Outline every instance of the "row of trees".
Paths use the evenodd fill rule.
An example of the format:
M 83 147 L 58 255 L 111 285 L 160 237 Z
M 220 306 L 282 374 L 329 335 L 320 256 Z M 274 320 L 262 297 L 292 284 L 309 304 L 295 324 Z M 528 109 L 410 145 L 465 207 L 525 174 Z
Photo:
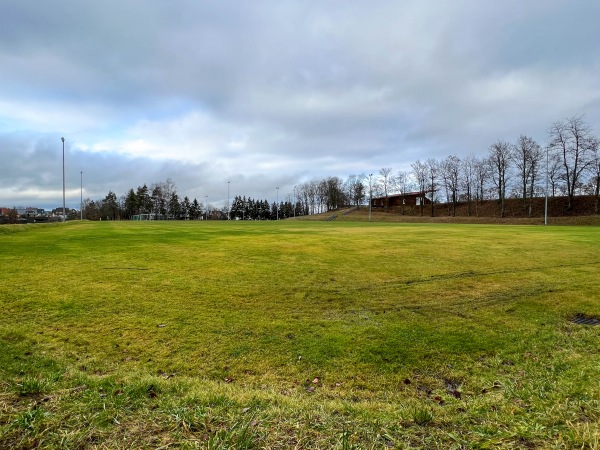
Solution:
M 417 160 L 411 164 L 410 169 L 396 172 L 390 167 L 383 167 L 375 174 L 354 174 L 345 179 L 333 176 L 296 185 L 283 202 L 276 203 L 239 196 L 234 197 L 230 211 L 225 207 L 220 210 L 186 196 L 181 199 L 172 180 L 146 185 L 130 190 L 119 198 L 112 191 L 102 200 L 84 202 L 84 216 L 89 219 L 129 219 L 136 214 L 155 214 L 172 219 L 227 218 L 245 220 L 270 220 L 324 212 L 351 205 L 358 208 L 374 196 L 380 197 L 417 192 L 421 197 L 420 212 L 423 216 L 427 198 L 433 215 L 435 203 L 445 202 L 448 206 L 448 214 L 455 214 L 458 202 L 466 202 L 468 214 L 477 214 L 479 202 L 496 198 L 500 206 L 500 215 L 504 217 L 504 205 L 507 198 L 522 198 L 524 208 L 531 215 L 533 198 L 545 195 L 547 188 L 550 196 L 568 196 L 568 209 L 572 209 L 576 195 L 595 195 L 597 214 L 600 191 L 600 160 L 599 141 L 582 116 L 575 116 L 552 124 L 548 132 L 548 141 L 544 148 L 530 136 L 522 135 L 514 142 L 499 141 L 491 145 L 486 154 L 480 157 L 471 155 L 461 159 L 456 154 L 440 159 Z
M 349 205 L 360 206 L 372 196 L 385 197 L 416 192 L 421 196 L 420 207 L 423 216 L 427 198 L 430 202 L 432 215 L 434 210 L 434 203 L 447 203 L 449 214 L 455 215 L 457 202 L 466 202 L 468 215 L 476 213 L 479 203 L 484 200 L 497 199 L 500 205 L 500 215 L 504 216 L 506 198 L 523 198 L 523 208 L 531 215 L 533 198 L 546 195 L 546 168 L 548 172 L 548 190 L 550 196 L 568 196 L 568 210 L 573 208 L 576 195 L 595 195 L 597 214 L 600 191 L 600 162 L 599 141 L 581 115 L 575 116 L 553 124 L 548 131 L 548 142 L 544 148 L 531 137 L 522 134 L 514 143 L 499 141 L 491 145 L 486 154 L 481 157 L 471 155 L 461 159 L 454 154 L 442 159 L 429 158 L 425 161 L 418 160 L 411 164 L 411 169 L 394 172 L 391 167 L 383 167 L 375 174 L 350 175 L 345 181 L 336 176 L 308 182 L 295 187 L 293 193 L 289 198 L 291 204 L 299 204 L 299 209 L 306 214 L 320 213 Z
M 195 197 L 192 201 L 186 196 L 180 200 L 174 181 L 169 180 L 152 184 L 149 189 L 146 184 L 136 189 L 131 189 L 124 195 L 119 198 L 111 190 L 104 199 L 95 201 L 86 198 L 83 206 L 84 218 L 91 220 L 107 219 L 112 220 L 130 220 L 134 215 L 143 214 L 149 214 L 172 220 L 225 219 L 240 220 L 270 220 L 283 219 L 294 216 L 306 214 L 306 211 L 298 201 L 294 206 L 290 201 L 274 202 L 270 204 L 267 200 L 259 200 L 238 196 L 234 198 L 229 212 L 226 207 L 218 209 L 209 204 L 200 203 Z
M 283 219 L 297 216 L 304 215 L 307 213 L 299 202 L 283 201 L 279 203 L 274 202 L 270 204 L 267 200 L 255 200 L 251 198 L 236 196 L 231 204 L 230 217 L 233 220 L 272 220 Z
M 544 150 L 532 137 L 521 135 L 514 143 L 499 141 L 491 145 L 486 155 L 480 158 L 473 155 L 461 159 L 453 154 L 441 160 L 429 159 L 412 163 L 410 172 L 401 171 L 394 175 L 391 168 L 381 168 L 372 189 L 378 194 L 387 198 L 390 192 L 402 194 L 410 190 L 417 190 L 422 195 L 421 208 L 422 215 L 426 197 L 431 201 L 432 215 L 434 202 L 444 202 L 448 204 L 451 214 L 455 213 L 457 202 L 462 201 L 467 203 L 469 214 L 473 203 L 477 206 L 480 200 L 497 199 L 500 205 L 500 215 L 504 216 L 504 205 L 507 198 L 522 198 L 524 207 L 531 216 L 533 198 L 545 195 L 547 189 L 550 196 L 562 195 L 568 197 L 568 210 L 573 208 L 576 195 L 596 195 L 595 213 L 598 213 L 598 201 L 600 190 L 600 160 L 599 141 L 589 125 L 585 123 L 582 116 L 575 116 L 563 121 L 554 123 L 548 131 L 548 142 Z
M 351 204 L 360 205 L 364 202 L 366 189 L 360 176 L 352 176 L 345 182 L 339 177 L 332 177 L 319 181 L 313 181 L 298 185 L 285 201 L 270 203 L 266 200 L 257 200 L 244 196 L 235 196 L 229 212 L 226 207 L 218 209 L 209 204 L 203 204 L 195 198 L 191 200 L 186 196 L 181 200 L 173 180 L 154 183 L 149 187 L 145 184 L 136 190 L 131 189 L 124 195 L 119 197 L 111 190 L 104 199 L 94 201 L 86 198 L 83 206 L 84 218 L 91 220 L 100 220 L 100 218 L 111 220 L 128 219 L 137 214 L 151 214 L 174 220 L 225 219 L 229 217 L 234 220 L 273 220 L 328 211 Z
M 209 205 L 202 204 L 196 199 L 191 200 L 186 196 L 180 200 L 175 184 L 170 178 L 165 181 L 154 183 L 149 187 L 145 184 L 137 188 L 137 190 L 131 189 L 124 195 L 119 198 L 111 190 L 104 199 L 95 201 L 88 199 L 84 200 L 83 208 L 84 218 L 91 220 L 98 220 L 102 218 L 112 220 L 122 219 L 129 220 L 135 215 L 142 214 L 151 214 L 173 219 L 188 219 L 195 220 L 209 217 L 214 209 Z

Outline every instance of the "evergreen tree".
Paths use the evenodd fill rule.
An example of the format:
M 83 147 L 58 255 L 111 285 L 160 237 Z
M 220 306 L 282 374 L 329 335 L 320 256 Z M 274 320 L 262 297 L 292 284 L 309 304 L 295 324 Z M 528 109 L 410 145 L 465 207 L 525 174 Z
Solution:
M 125 219 L 129 219 L 139 210 L 138 203 L 138 199 L 133 189 L 130 189 L 126 197 L 125 202 L 124 209 L 125 215 Z
M 191 204 L 189 214 L 190 212 L 190 220 L 198 220 L 201 215 L 201 206 L 198 202 L 196 198 L 195 197 L 193 201 Z
M 168 205 L 169 215 L 171 219 L 177 220 L 180 218 L 181 214 L 181 209 L 179 200 L 178 196 L 176 192 L 172 192 L 170 196 L 169 202 Z
M 230 216 L 232 220 L 241 220 L 243 217 L 243 205 L 242 198 L 238 196 L 235 196 L 233 202 L 232 201 L 230 212 Z
M 101 215 L 100 213 L 100 209 L 98 203 L 93 201 L 90 201 L 87 205 L 85 209 L 85 217 L 89 220 L 96 221 L 100 220 Z
M 191 204 L 189 199 L 186 195 L 180 205 L 180 214 L 181 218 L 185 220 L 190 220 L 190 216 Z
M 103 203 L 100 211 L 103 217 L 107 218 L 111 220 L 116 220 L 118 216 L 118 212 L 119 206 L 118 208 L 117 198 L 115 193 L 111 191 L 109 192 L 103 201 Z
M 147 214 L 152 212 L 152 200 L 149 193 L 148 188 L 145 183 L 142 187 L 138 187 L 136 192 L 137 204 L 137 212 L 141 214 Z

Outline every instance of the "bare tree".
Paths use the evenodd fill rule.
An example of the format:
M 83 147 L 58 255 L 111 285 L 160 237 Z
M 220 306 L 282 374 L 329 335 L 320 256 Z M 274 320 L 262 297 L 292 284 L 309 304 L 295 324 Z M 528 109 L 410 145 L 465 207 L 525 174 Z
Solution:
M 445 202 L 447 210 L 447 215 L 451 215 L 451 199 L 450 182 L 448 178 L 449 174 L 446 170 L 444 166 L 445 160 L 442 160 L 439 164 L 439 174 L 441 181 L 441 185 L 444 189 L 445 198 Z
M 422 217 L 425 200 L 425 195 L 427 180 L 427 165 L 419 160 L 411 164 L 412 172 L 420 193 L 420 211 Z
M 474 155 L 468 155 L 461 163 L 461 179 L 463 190 L 464 190 L 467 204 L 467 215 L 470 216 L 471 214 L 471 207 L 473 195 L 473 191 L 477 191 L 476 176 L 476 166 L 478 161 Z
M 164 198 L 164 204 L 166 208 L 166 214 L 168 218 L 173 212 L 170 207 L 175 205 L 175 203 L 171 204 L 171 200 L 173 196 L 177 191 L 176 185 L 171 178 L 167 178 L 167 180 L 163 182 L 159 182 L 158 185 L 160 186 L 162 194 Z
M 309 183 L 304 183 L 297 186 L 297 194 L 299 198 L 302 205 L 303 214 L 309 215 L 312 214 L 311 206 L 310 193 L 310 187 Z
M 366 194 L 366 189 L 364 184 L 365 174 L 361 174 L 359 175 L 350 175 L 346 181 L 346 189 L 348 197 L 357 210 L 361 207 L 360 206 L 364 201 Z
M 485 199 L 486 186 L 489 182 L 490 174 L 490 168 L 487 159 L 478 159 L 475 166 L 476 176 L 476 199 L 478 204 Z
M 325 183 L 326 195 L 325 204 L 326 202 L 327 211 L 338 209 L 344 207 L 348 202 L 346 197 L 344 194 L 343 185 L 343 181 L 338 177 L 329 177 L 322 181 Z
M 547 169 L 548 175 L 548 180 L 550 184 L 551 190 L 551 196 L 554 197 L 556 196 L 557 190 L 562 190 L 560 185 L 565 183 L 562 176 L 562 167 L 561 160 L 558 154 L 553 152 L 548 154 L 548 165 Z
M 447 193 L 447 200 L 452 206 L 452 215 L 456 216 L 456 207 L 458 199 L 458 194 L 460 185 L 459 184 L 461 172 L 461 161 L 456 155 L 452 155 L 444 159 L 440 165 L 441 169 L 442 177 Z
M 317 214 L 317 198 L 318 184 L 315 180 L 305 183 L 306 194 L 308 199 L 308 203 L 310 208 L 310 214 Z
M 574 197 L 582 176 L 591 163 L 590 155 L 593 151 L 596 140 L 592 133 L 592 128 L 584 122 L 583 116 L 574 116 L 559 122 L 554 123 L 549 130 L 549 149 L 559 155 L 563 168 L 563 176 L 566 183 L 568 202 L 567 210 L 572 210 L 574 203 Z
M 531 138 L 522 134 L 518 139 L 517 143 L 512 146 L 511 151 L 511 156 L 518 171 L 520 184 L 520 194 L 523 200 L 524 209 L 528 209 L 528 214 L 531 218 L 532 210 L 532 200 L 535 190 L 535 184 L 543 156 L 541 148 L 537 142 Z
M 433 217 L 434 213 L 435 193 L 437 192 L 438 180 L 440 169 L 440 165 L 437 160 L 430 158 L 426 161 L 426 165 L 428 184 L 428 188 L 431 193 L 431 217 Z
M 492 145 L 489 150 L 488 161 L 492 180 L 497 190 L 497 194 L 500 205 L 500 217 L 504 217 L 505 211 L 506 188 L 509 177 L 509 173 L 511 156 L 511 148 L 509 143 L 503 141 L 499 141 Z
M 381 187 L 382 187 L 385 198 L 385 211 L 388 212 L 388 198 L 389 192 L 392 182 L 392 167 L 384 167 L 379 170 L 379 179 Z
M 532 200 L 535 195 L 536 191 L 536 184 L 543 159 L 543 153 L 541 148 L 538 144 L 534 149 L 532 155 L 532 159 L 531 174 L 529 188 L 529 199 L 528 214 L 530 218 L 532 214 Z
M 326 205 L 328 197 L 328 186 L 326 180 L 322 180 L 317 183 L 317 188 L 316 193 L 318 205 L 318 212 L 321 213 L 326 211 Z
M 407 188 L 409 180 L 409 176 L 408 172 L 404 171 L 398 171 L 398 172 L 394 180 L 394 184 L 396 188 L 396 190 L 400 193 L 401 197 L 400 201 L 401 209 L 401 215 L 404 215 L 405 211 L 405 195 L 407 191 Z
M 592 147 L 591 158 L 591 162 L 590 169 L 592 174 L 591 183 L 593 187 L 594 197 L 595 195 L 594 213 L 598 214 L 599 210 L 600 196 L 600 142 L 596 139 Z

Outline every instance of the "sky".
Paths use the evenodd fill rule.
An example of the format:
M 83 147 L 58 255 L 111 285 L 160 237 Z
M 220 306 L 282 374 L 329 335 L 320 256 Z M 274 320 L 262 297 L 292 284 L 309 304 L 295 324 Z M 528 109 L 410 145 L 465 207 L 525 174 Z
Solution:
M 395 1 L 321 0 L 258 0 L 250 2 L 223 0 L 139 0 L 90 2 L 77 0 L 0 0 L 0 206 L 62 207 L 62 141 L 64 136 L 66 206 L 78 208 L 83 183 L 83 198 L 103 199 L 110 190 L 123 196 L 130 188 L 172 179 L 180 196 L 223 207 L 235 194 L 281 202 L 300 183 L 331 176 L 376 173 L 383 167 L 408 171 L 413 161 L 473 154 L 482 157 L 497 140 L 515 142 L 522 133 L 545 145 L 550 124 L 579 114 L 600 133 L 600 2 L 596 0 L 401 0 Z

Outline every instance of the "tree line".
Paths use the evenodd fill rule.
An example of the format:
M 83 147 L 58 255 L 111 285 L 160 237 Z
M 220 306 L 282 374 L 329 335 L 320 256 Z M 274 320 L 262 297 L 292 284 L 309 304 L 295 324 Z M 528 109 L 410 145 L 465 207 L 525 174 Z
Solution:
M 350 204 L 361 205 L 365 198 L 366 189 L 360 176 L 351 176 L 345 181 L 338 177 L 329 177 L 323 180 L 306 182 L 295 187 L 284 201 L 271 203 L 267 200 L 260 200 L 240 195 L 234 196 L 230 209 L 225 206 L 219 209 L 206 202 L 199 202 L 195 197 L 192 201 L 187 195 L 180 199 L 175 183 L 171 179 L 154 183 L 149 187 L 145 184 L 135 189 L 131 189 L 125 194 L 119 197 L 111 190 L 103 199 L 97 200 L 85 199 L 83 203 L 83 217 L 89 220 L 130 220 L 134 215 L 149 214 L 162 218 L 176 220 L 224 219 L 241 220 L 273 220 L 324 212 L 340 208 Z
M 521 198 L 525 210 L 531 215 L 533 198 L 548 195 L 552 197 L 559 195 L 568 197 L 568 210 L 573 209 L 576 195 L 592 195 L 596 197 L 595 210 L 598 214 L 598 201 L 600 190 L 600 162 L 599 141 L 582 116 L 574 116 L 552 124 L 548 131 L 548 141 L 544 148 L 531 137 L 522 134 L 512 143 L 500 140 L 490 146 L 486 155 L 480 158 L 471 155 L 462 160 L 453 154 L 441 160 L 429 159 L 424 162 L 417 161 L 412 164 L 412 178 L 420 192 L 428 193 L 432 201 L 446 201 L 454 214 L 458 200 L 466 202 L 468 206 L 485 199 L 497 199 L 500 205 L 500 216 L 504 216 L 506 198 Z M 401 183 L 410 175 L 403 173 L 395 179 Z M 380 170 L 380 180 L 385 184 L 385 169 Z
M 240 195 L 235 196 L 229 210 L 225 207 L 218 209 L 186 196 L 180 198 L 174 182 L 170 179 L 130 190 L 119 198 L 112 191 L 102 200 L 84 201 L 84 217 L 95 221 L 101 218 L 128 219 L 137 214 L 157 214 L 164 218 L 193 220 L 202 219 L 272 220 L 325 212 L 348 206 L 361 207 L 373 197 L 385 197 L 386 210 L 390 195 L 403 195 L 413 192 L 420 196 L 420 214 L 425 214 L 426 203 L 430 203 L 432 215 L 435 203 L 447 203 L 449 214 L 454 215 L 459 202 L 466 203 L 468 214 L 476 214 L 479 203 L 484 200 L 497 200 L 500 206 L 500 215 L 504 216 L 506 198 L 521 198 L 524 210 L 531 216 L 533 198 L 544 196 L 547 190 L 549 196 L 567 196 L 569 210 L 573 209 L 576 195 L 595 195 L 595 213 L 598 213 L 600 192 L 600 161 L 599 140 L 583 116 L 578 115 L 553 123 L 548 130 L 548 139 L 544 147 L 529 136 L 521 135 L 513 142 L 500 140 L 490 145 L 486 154 L 480 157 L 472 155 L 462 158 L 452 154 L 442 159 L 430 158 L 424 161 L 418 160 L 412 163 L 409 170 L 394 171 L 391 167 L 383 167 L 374 174 L 352 174 L 345 179 L 335 176 L 301 183 L 285 196 L 285 200 L 271 203 Z
M 82 206 L 84 218 L 91 220 L 107 219 L 112 220 L 130 220 L 134 215 L 147 214 L 173 219 L 186 219 L 197 220 L 201 218 L 208 218 L 211 211 L 210 205 L 204 205 L 195 198 L 191 200 L 186 196 L 180 200 L 175 183 L 170 179 L 154 183 L 149 187 L 145 184 L 134 189 L 130 189 L 127 193 L 118 198 L 114 192 L 110 191 L 103 200 L 95 200 L 85 199 Z
M 418 160 L 412 163 L 409 170 L 394 171 L 391 167 L 383 167 L 375 174 L 350 175 L 345 181 L 336 177 L 305 183 L 294 189 L 294 198 L 300 198 L 305 212 L 311 214 L 336 209 L 342 205 L 352 205 L 359 207 L 367 198 L 384 197 L 387 210 L 389 196 L 416 193 L 420 198 L 420 213 L 424 216 L 426 203 L 430 204 L 432 214 L 436 203 L 447 203 L 449 214 L 455 215 L 458 202 L 466 203 L 468 215 L 476 214 L 479 203 L 485 200 L 498 200 L 500 207 L 500 216 L 505 215 L 505 199 L 521 197 L 524 209 L 531 217 L 533 198 L 542 197 L 548 192 L 549 197 L 566 196 L 568 200 L 567 210 L 573 209 L 576 195 L 595 195 L 595 213 L 599 213 L 600 181 L 600 161 L 599 140 L 582 116 L 578 115 L 553 123 L 548 130 L 548 140 L 544 148 L 530 136 L 520 135 L 513 143 L 501 140 L 492 144 L 483 156 L 470 155 L 462 159 L 453 154 L 441 159 L 430 158 L 424 161 Z M 399 213 L 405 213 L 402 206 Z

